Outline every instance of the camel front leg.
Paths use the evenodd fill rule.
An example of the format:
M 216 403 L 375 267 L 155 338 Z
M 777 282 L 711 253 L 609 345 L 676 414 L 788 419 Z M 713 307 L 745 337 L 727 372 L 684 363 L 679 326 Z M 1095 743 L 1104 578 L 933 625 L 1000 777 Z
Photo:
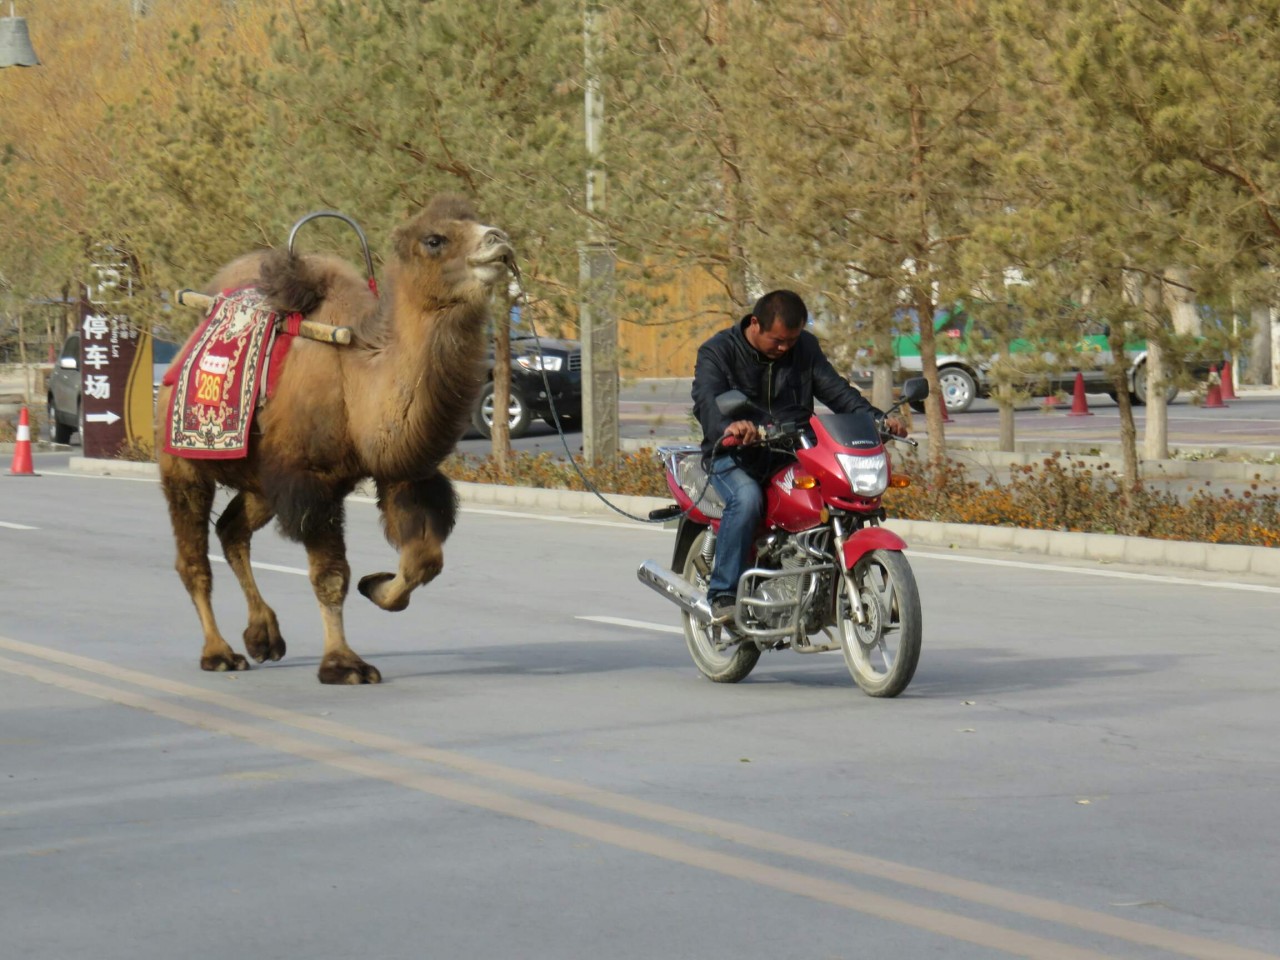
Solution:
M 250 667 L 246 658 L 234 652 L 218 629 L 211 604 L 212 576 L 208 555 L 208 529 L 215 489 L 214 483 L 201 477 L 184 461 L 172 461 L 162 465 L 162 488 L 167 501 L 177 548 L 176 569 L 193 602 L 200 620 L 204 636 L 200 665 L 203 670 L 220 672 L 246 670 Z
M 408 607 L 411 591 L 435 579 L 443 569 L 443 545 L 455 525 L 458 505 L 456 495 L 448 478 L 438 473 L 425 480 L 378 483 L 378 503 L 387 539 L 400 550 L 398 573 L 394 574 L 385 572 L 367 575 L 359 581 L 358 590 L 384 610 L 399 611 Z
M 343 617 L 343 605 L 348 591 L 350 570 L 346 557 L 343 530 L 343 509 L 340 501 L 324 523 L 316 524 L 314 530 L 306 535 L 304 541 L 308 556 L 310 579 L 320 607 L 324 633 L 322 657 L 318 677 L 323 684 L 350 684 L 381 683 L 381 674 L 377 669 L 360 658 L 346 643 Z
M 240 584 L 248 605 L 248 624 L 243 634 L 246 650 L 252 659 L 260 663 L 266 660 L 279 661 L 285 655 L 286 645 L 282 636 L 276 615 L 260 594 L 250 563 L 250 541 L 253 533 L 270 521 L 275 513 L 260 495 L 241 490 L 223 511 L 216 524 L 216 531 L 226 558 Z

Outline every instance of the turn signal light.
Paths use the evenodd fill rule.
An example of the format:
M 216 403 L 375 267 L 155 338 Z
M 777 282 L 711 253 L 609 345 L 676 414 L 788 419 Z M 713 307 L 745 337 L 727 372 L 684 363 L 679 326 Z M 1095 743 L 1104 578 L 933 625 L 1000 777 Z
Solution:
M 803 489 L 807 490 L 817 488 L 818 482 L 814 476 L 808 475 L 796 475 L 793 479 L 793 484 L 795 488 Z
M 890 480 L 889 486 L 895 488 L 906 488 L 910 486 L 912 482 L 910 476 L 898 474 L 893 476 Z

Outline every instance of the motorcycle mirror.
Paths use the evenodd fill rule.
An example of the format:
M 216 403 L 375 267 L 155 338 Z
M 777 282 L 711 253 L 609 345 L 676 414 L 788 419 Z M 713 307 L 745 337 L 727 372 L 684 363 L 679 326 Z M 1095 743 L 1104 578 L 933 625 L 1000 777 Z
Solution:
M 759 410 L 745 394 L 738 390 L 731 390 L 718 395 L 715 400 L 718 411 L 724 416 L 743 416 Z
M 907 402 L 917 402 L 926 399 L 929 395 L 928 381 L 922 377 L 915 377 L 906 380 L 902 388 L 901 398 Z

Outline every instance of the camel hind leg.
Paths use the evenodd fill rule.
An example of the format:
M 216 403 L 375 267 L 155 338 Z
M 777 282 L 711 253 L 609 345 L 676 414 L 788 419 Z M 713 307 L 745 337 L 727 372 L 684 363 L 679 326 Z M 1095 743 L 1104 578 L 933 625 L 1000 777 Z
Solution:
M 266 660 L 279 661 L 285 655 L 286 645 L 281 634 L 276 614 L 263 598 L 254 578 L 250 561 L 250 541 L 253 533 L 270 521 L 274 512 L 264 498 L 251 492 L 241 491 L 234 497 L 223 511 L 216 524 L 216 531 L 225 556 L 240 584 L 248 605 L 248 624 L 243 635 L 246 651 L 252 659 L 261 664 Z
M 203 631 L 203 646 L 200 663 L 202 670 L 223 672 L 245 670 L 250 667 L 246 658 L 234 652 L 218 629 L 211 604 L 212 576 L 208 553 L 208 530 L 215 490 L 215 481 L 204 476 L 189 462 L 169 457 L 161 457 L 161 485 L 167 501 L 177 548 L 176 569 L 196 608 Z
M 434 579 L 443 570 L 443 544 L 454 527 L 458 506 L 457 497 L 448 478 L 438 473 L 424 480 L 378 483 L 378 504 L 383 516 L 384 529 L 388 540 L 400 550 L 398 573 L 378 573 L 365 576 L 358 583 L 359 592 L 379 606 L 392 612 L 407 608 L 412 590 Z

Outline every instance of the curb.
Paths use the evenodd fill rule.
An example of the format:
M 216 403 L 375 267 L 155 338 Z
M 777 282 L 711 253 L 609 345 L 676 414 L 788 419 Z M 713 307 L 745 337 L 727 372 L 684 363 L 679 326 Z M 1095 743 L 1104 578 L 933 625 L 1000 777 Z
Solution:
M 912 545 L 1020 552 L 1060 558 L 1240 574 L 1247 573 L 1280 579 L 1280 550 L 1275 548 L 1167 540 L 1101 534 L 895 519 L 891 527 Z M 454 486 L 462 503 L 474 506 L 524 507 L 541 512 L 590 517 L 618 517 L 617 513 L 592 493 L 562 489 L 516 487 L 455 481 Z M 158 480 L 157 464 L 72 457 L 68 466 L 72 473 Z M 608 499 L 619 509 L 643 518 L 649 511 L 672 504 L 670 498 L 612 495 Z M 373 495 L 370 487 L 364 484 L 356 490 L 363 495 Z

